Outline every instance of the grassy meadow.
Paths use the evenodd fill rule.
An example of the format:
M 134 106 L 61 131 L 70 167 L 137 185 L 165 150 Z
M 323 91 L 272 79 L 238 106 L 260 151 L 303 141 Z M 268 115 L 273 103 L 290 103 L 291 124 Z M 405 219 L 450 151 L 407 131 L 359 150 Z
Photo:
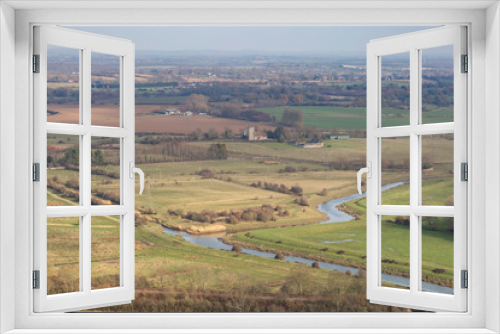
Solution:
M 303 115 L 303 125 L 323 129 L 327 129 L 362 130 L 366 129 L 366 108 L 362 107 L 332 107 L 310 106 L 290 106 L 288 107 L 276 107 L 258 108 L 258 110 L 274 116 L 279 120 L 285 109 L 288 108 L 302 111 Z M 453 121 L 453 107 L 437 107 L 430 104 L 422 115 L 423 124 L 447 122 Z M 409 125 L 409 110 L 397 110 L 385 108 L 382 111 L 383 126 L 398 126 Z
M 316 210 L 317 204 L 356 193 L 356 165 L 362 162 L 365 151 L 365 139 L 325 140 L 324 148 L 305 150 L 286 143 L 233 140 L 217 140 L 226 144 L 228 160 L 181 161 L 137 164 L 146 174 L 145 194 L 136 196 L 136 298 L 131 305 L 99 309 L 93 311 L 146 312 L 270 311 L 404 311 L 400 309 L 372 305 L 366 301 L 364 272 L 357 276 L 244 254 L 239 252 L 210 249 L 189 243 L 181 237 L 162 233 L 162 225 L 181 230 L 221 226 L 229 233 L 224 239 L 229 243 L 361 268 L 366 268 L 366 228 L 364 199 L 348 202 L 341 208 L 358 218 L 350 222 L 324 225 L 313 224 L 326 219 L 326 215 Z M 49 245 L 49 285 L 51 293 L 78 291 L 78 222 L 70 218 L 54 218 L 48 221 Z M 100 217 L 92 222 L 92 288 L 96 289 L 116 286 L 119 282 L 119 217 Z M 443 205 L 448 200 L 453 182 L 449 156 L 451 139 L 437 136 L 424 147 L 424 154 L 431 156 L 424 171 L 423 197 L 428 205 Z M 74 156 L 68 153 L 78 145 L 74 138 L 52 136 L 49 140 L 55 161 L 48 169 L 48 205 L 76 205 L 78 201 L 78 168 L 63 168 L 56 163 Z M 116 143 L 95 137 L 93 143 L 92 200 L 94 205 L 119 203 L 119 170 L 116 157 L 118 150 Z M 452 238 L 447 221 L 432 222 L 435 231 L 423 229 L 425 281 L 452 287 Z M 383 217 L 383 272 L 408 277 L 408 226 L 398 225 L 395 217 Z M 408 140 L 391 139 L 383 156 L 388 161 L 383 173 L 383 184 L 408 179 L 404 156 Z M 408 197 L 409 185 L 405 185 L 383 192 L 390 204 L 404 204 Z M 210 141 L 191 141 L 185 145 L 208 149 Z M 346 170 L 332 168 L 332 162 L 344 161 Z M 258 218 L 263 208 L 271 208 L 268 219 Z M 258 212 L 251 218 L 243 218 L 247 211 Z M 138 153 L 148 145 L 138 144 Z M 239 217 L 239 222 L 229 219 L 233 215 Z

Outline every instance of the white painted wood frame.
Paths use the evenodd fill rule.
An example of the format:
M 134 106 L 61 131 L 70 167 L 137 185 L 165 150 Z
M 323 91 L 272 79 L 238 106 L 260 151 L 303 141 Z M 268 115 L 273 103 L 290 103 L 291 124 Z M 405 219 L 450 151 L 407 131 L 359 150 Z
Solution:
M 367 161 L 372 165 L 372 177 L 368 178 L 367 209 L 367 298 L 374 303 L 406 307 L 425 310 L 463 312 L 467 310 L 467 290 L 460 287 L 461 270 L 467 270 L 467 182 L 461 181 L 461 163 L 467 163 L 467 73 L 461 73 L 461 55 L 467 54 L 466 27 L 460 26 L 452 26 L 433 29 L 371 41 L 367 47 Z M 448 123 L 422 124 L 421 115 L 422 75 L 421 70 L 422 66 L 421 55 L 422 50 L 453 44 L 454 78 L 454 122 Z M 452 295 L 422 291 L 422 246 L 421 242 L 422 220 L 424 216 L 431 217 L 454 217 L 454 286 Z M 454 206 L 424 206 L 421 202 L 422 179 L 421 146 L 422 135 L 454 133 Z M 382 286 L 382 241 L 381 215 L 402 215 L 410 217 L 410 290 Z M 382 127 L 382 91 L 381 86 L 382 56 L 408 53 L 410 58 L 410 122 L 409 126 Z M 381 170 L 381 152 L 382 138 L 408 137 L 410 142 L 410 205 L 381 205 Z
M 34 183 L 34 270 L 40 270 L 40 289 L 34 289 L 34 312 L 72 311 L 119 304 L 128 303 L 133 299 L 135 290 L 134 260 L 134 209 L 135 205 L 134 180 L 129 177 L 129 162 L 135 162 L 135 115 L 134 108 L 135 66 L 134 61 L 135 57 L 134 44 L 129 41 L 56 27 L 36 26 L 34 30 L 34 54 L 40 55 L 40 72 L 34 74 L 34 140 L 33 161 L 40 163 L 40 181 Z M 70 48 L 78 50 L 80 57 L 79 85 L 80 89 L 80 124 L 47 123 L 47 45 Z M 47 295 L 47 219 L 51 217 L 78 217 L 80 224 L 80 235 L 79 239 L 80 255 L 79 291 L 53 295 Z M 79 177 L 80 191 L 79 206 L 55 206 L 47 207 L 47 134 L 62 134 L 79 136 Z M 107 215 L 120 215 L 120 286 L 106 289 L 91 289 L 91 217 Z M 91 52 L 120 56 L 120 127 L 115 128 L 111 127 L 96 126 L 91 124 Z M 120 138 L 120 205 L 91 206 L 91 140 L 93 136 Z
M 10 0 L 0 3 L 1 14 L 9 17 L 0 19 L 2 76 L 1 97 L 2 128 L 15 128 L 15 146 L 8 143 L 12 136 L 6 131 L 0 131 L 3 158 L 0 168 L 2 199 L 2 244 L 0 249 L 2 280 L 0 287 L 2 330 L 17 334 L 51 333 L 259 333 L 496 333 L 500 331 L 499 311 L 500 239 L 498 220 L 500 216 L 500 177 L 498 171 L 500 156 L 499 117 L 500 93 L 500 13 L 498 1 L 330 1 L 237 1 L 231 2 L 209 1 L 100 1 L 24 1 Z M 32 52 L 32 26 L 38 24 L 61 25 L 191 25 L 218 26 L 245 25 L 253 26 L 280 25 L 314 26 L 325 25 L 418 25 L 425 26 L 463 24 L 468 26 L 470 63 L 468 128 L 471 178 L 468 207 L 470 240 L 468 265 L 471 270 L 468 294 L 468 310 L 464 313 L 441 313 L 375 314 L 371 313 L 303 314 L 87 314 L 33 313 L 33 295 L 31 287 L 33 218 L 32 205 L 33 186 L 31 180 L 33 129 L 31 56 Z M 6 160 L 15 158 L 15 201 L 5 201 L 12 191 L 3 187 L 13 178 Z M 14 202 L 16 215 L 7 213 L 3 208 L 11 206 Z M 9 73 L 15 65 L 15 75 Z

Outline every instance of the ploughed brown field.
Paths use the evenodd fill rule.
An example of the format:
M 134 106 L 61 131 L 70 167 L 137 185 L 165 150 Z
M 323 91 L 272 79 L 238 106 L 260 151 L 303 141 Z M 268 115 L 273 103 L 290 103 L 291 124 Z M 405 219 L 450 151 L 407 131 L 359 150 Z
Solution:
M 152 114 L 152 111 L 163 108 L 159 105 L 135 105 L 135 112 L 136 116 L 135 123 L 135 132 L 165 133 L 171 133 L 175 134 L 184 133 L 190 133 L 198 128 L 206 130 L 213 129 L 218 132 L 223 132 L 227 127 L 236 132 L 242 132 L 245 127 L 252 126 L 258 126 L 260 130 L 274 130 L 275 126 L 267 124 L 240 120 L 219 118 L 206 115 L 199 116 L 169 115 L 160 115 Z M 78 106 L 70 105 L 48 105 L 48 110 L 58 112 L 58 114 L 51 115 L 47 114 L 47 121 L 52 122 L 67 123 L 78 124 L 79 112 Z M 92 122 L 104 126 L 116 126 L 116 105 L 108 106 L 92 106 Z

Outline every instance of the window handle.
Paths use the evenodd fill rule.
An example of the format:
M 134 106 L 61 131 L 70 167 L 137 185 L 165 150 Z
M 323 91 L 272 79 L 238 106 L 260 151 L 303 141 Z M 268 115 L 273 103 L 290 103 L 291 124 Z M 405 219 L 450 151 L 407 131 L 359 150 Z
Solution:
M 371 178 L 371 162 L 367 162 L 368 166 L 360 169 L 357 173 L 357 187 L 359 194 L 362 194 L 361 184 L 362 182 L 361 178 L 363 173 L 367 173 L 367 177 L 370 178 Z
M 139 174 L 140 178 L 140 190 L 139 194 L 143 195 L 142 194 L 144 189 L 144 172 L 139 168 L 134 167 L 134 162 L 130 162 L 129 165 L 129 170 L 130 174 L 129 175 L 131 179 L 134 179 L 134 173 L 135 173 Z

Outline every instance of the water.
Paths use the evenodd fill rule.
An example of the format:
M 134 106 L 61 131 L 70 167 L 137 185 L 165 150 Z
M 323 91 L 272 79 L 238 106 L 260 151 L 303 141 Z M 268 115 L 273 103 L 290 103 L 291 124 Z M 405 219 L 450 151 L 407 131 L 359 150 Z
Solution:
M 326 224 L 344 222 L 350 221 L 356 218 L 342 211 L 337 208 L 340 204 L 365 197 L 366 193 L 361 194 L 355 194 L 344 197 L 339 199 L 333 200 L 323 203 L 318 206 L 318 211 L 322 212 L 328 216 L 328 219 L 319 223 L 320 224 Z M 394 183 L 388 184 L 382 187 L 382 191 L 383 191 L 399 186 L 409 183 L 407 182 L 396 182 Z
M 220 238 L 226 236 L 226 232 L 200 235 L 192 235 L 186 232 L 181 232 L 164 227 L 164 233 L 171 235 L 179 235 L 187 241 L 207 248 L 231 251 L 234 246 L 223 243 Z M 364 197 L 367 194 L 357 194 L 334 200 L 324 203 L 318 206 L 318 210 L 326 214 L 328 219 L 318 224 L 325 224 L 345 222 L 355 219 L 355 218 L 340 210 L 336 207 L 345 202 Z M 349 270 L 353 275 L 358 275 L 359 269 L 352 267 L 318 261 L 320 268 L 339 271 L 344 273 Z M 429 283 L 422 282 L 422 288 L 424 291 L 448 294 L 453 294 L 453 289 Z M 409 278 L 385 274 L 382 274 L 383 281 L 399 285 L 405 287 L 409 287 Z M 251 249 L 242 248 L 242 253 L 257 256 L 275 259 L 276 253 Z M 300 263 L 311 266 L 315 260 L 294 256 L 285 256 L 285 260 L 289 262 Z M 382 187 L 382 190 L 390 189 L 407 183 L 408 182 L 396 182 Z M 335 243 L 334 241 L 329 243 Z

